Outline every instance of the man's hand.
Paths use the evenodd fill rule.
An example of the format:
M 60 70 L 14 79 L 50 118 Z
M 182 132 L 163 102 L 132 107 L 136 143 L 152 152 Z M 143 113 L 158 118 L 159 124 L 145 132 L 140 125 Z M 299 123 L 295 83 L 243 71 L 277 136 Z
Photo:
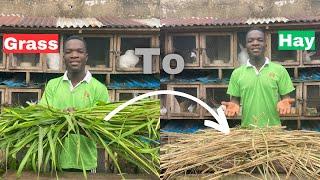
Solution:
M 295 99 L 290 98 L 286 98 L 278 102 L 277 107 L 277 111 L 281 114 L 279 115 L 284 115 L 292 113 L 291 112 L 291 104 L 295 102 Z
M 240 106 L 237 104 L 233 102 L 226 102 L 222 101 L 221 104 L 226 106 L 226 108 L 225 112 L 226 116 L 231 117 L 237 116 L 239 114 L 240 110 Z

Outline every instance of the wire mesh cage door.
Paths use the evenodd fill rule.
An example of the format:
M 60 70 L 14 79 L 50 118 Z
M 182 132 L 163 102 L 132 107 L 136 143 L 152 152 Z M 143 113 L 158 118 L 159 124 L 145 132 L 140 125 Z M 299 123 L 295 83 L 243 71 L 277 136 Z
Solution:
M 232 66 L 233 64 L 233 36 L 230 32 L 230 34 L 226 34 L 222 33 L 223 34 L 205 34 L 201 35 L 201 57 L 203 64 L 203 66 L 208 66 L 212 67 L 219 66 L 217 67 L 226 66 Z
M 85 36 L 84 38 L 87 44 L 88 53 L 88 57 L 87 66 L 91 71 L 100 71 L 98 70 L 107 71 L 112 71 L 112 67 L 113 49 L 113 38 L 110 36 L 97 36 L 93 37 L 89 36 Z
M 320 116 L 320 83 L 318 82 L 314 83 L 305 83 L 304 86 L 304 101 L 305 99 L 304 108 L 304 115 L 307 116 Z
M 41 54 L 37 53 L 32 53 L 28 54 L 10 54 L 9 57 L 9 69 L 19 69 L 36 70 L 42 70 L 42 65 Z
M 184 59 L 185 67 L 198 67 L 200 66 L 199 45 L 199 36 L 196 34 L 173 34 L 175 35 L 170 35 L 169 42 L 169 53 L 177 54 L 181 56 Z M 175 67 L 174 63 L 172 66 Z
M 312 64 L 320 64 L 320 32 L 316 32 L 315 35 L 315 50 L 306 51 L 308 50 L 306 50 L 302 51 L 302 60 L 303 64 L 307 64 L 305 65 Z
M 170 100 L 168 105 L 169 109 L 169 116 L 184 117 L 186 118 L 191 117 L 199 117 L 200 115 L 200 109 L 199 105 L 195 102 L 191 100 L 184 97 L 169 95 L 169 100 Z M 199 98 L 199 94 L 200 89 L 198 85 L 168 85 L 168 89 L 171 90 L 182 92 L 193 96 Z
M 28 105 L 28 101 L 30 103 L 36 103 L 40 100 L 41 96 L 41 90 L 39 89 L 10 89 L 8 90 L 9 96 L 9 103 L 10 105 L 15 107 L 16 106 L 24 106 L 24 107 Z
M 300 65 L 299 58 L 300 51 L 284 50 L 278 50 L 278 34 L 276 33 L 271 33 L 271 39 L 269 40 L 271 48 L 270 53 L 271 53 L 270 55 L 271 61 L 275 61 L 281 64 L 286 65 Z
M 120 36 L 118 39 L 117 47 L 116 66 L 116 70 L 119 71 L 133 71 L 138 72 L 142 71 L 143 65 L 143 56 L 141 55 L 135 55 L 135 48 L 152 48 L 153 46 L 153 40 L 151 34 L 149 37 L 148 35 L 144 36 L 138 36 L 131 35 L 133 36 Z M 156 71 L 156 63 L 153 63 L 152 71 Z M 155 58 L 155 56 L 153 56 L 153 61 Z
M 224 101 L 229 101 L 229 97 L 227 94 L 227 85 L 204 85 L 203 88 L 204 99 L 207 104 L 212 108 L 215 110 L 221 106 L 221 102 Z M 203 108 L 204 112 L 203 113 L 204 116 L 212 116 L 208 111 Z
M 301 105 L 302 93 L 302 84 L 294 83 L 293 85 L 295 89 L 295 90 L 289 93 L 290 98 L 296 99 L 295 100 L 295 102 L 291 105 L 291 109 L 289 114 L 283 116 L 300 116 L 301 114 L 302 109 Z

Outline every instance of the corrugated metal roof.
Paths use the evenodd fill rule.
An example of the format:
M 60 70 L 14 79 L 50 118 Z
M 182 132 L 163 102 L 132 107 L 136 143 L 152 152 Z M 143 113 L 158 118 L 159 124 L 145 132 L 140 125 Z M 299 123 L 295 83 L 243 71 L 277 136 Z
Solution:
M 102 23 L 95 18 L 58 18 L 56 25 L 56 27 L 65 28 L 75 28 L 92 27 L 102 27 L 103 25 Z
M 136 21 L 142 24 L 143 24 L 147 25 L 151 27 L 158 28 L 160 27 L 160 19 L 154 18 L 150 18 L 152 19 L 134 19 L 134 21 Z
M 23 20 L 23 17 L 18 15 L 7 15 L 1 14 L 0 19 L 0 26 L 16 26 L 21 20 L 22 18 Z
M 320 20 L 320 16 L 310 16 L 301 15 L 297 16 L 289 16 L 285 18 L 288 18 L 290 22 L 319 22 Z
M 57 19 L 53 17 L 25 17 L 21 19 L 21 21 L 15 26 L 22 27 L 55 27 L 56 25 Z
M 149 28 L 151 27 L 146 24 L 144 24 L 140 22 L 136 21 L 132 19 L 127 19 L 114 17 L 107 16 L 103 17 L 97 17 L 97 21 L 98 20 L 104 25 L 102 26 L 109 27 L 116 27 L 137 28 Z
M 103 27 L 118 28 L 155 28 L 160 26 L 159 20 L 153 19 L 129 19 L 113 17 L 108 17 L 86 18 L 76 18 L 54 17 L 27 17 L 16 15 L 8 15 L 0 14 L 0 26 L 15 27 L 39 27 L 62 28 L 84 28 L 88 27 L 99 28 Z
M 222 26 L 227 25 L 225 26 L 240 25 L 265 24 L 282 23 L 298 22 L 302 23 L 313 22 L 320 22 L 320 16 L 293 16 L 289 17 L 281 17 L 259 18 L 243 18 L 223 19 L 219 19 L 211 17 L 199 18 L 194 17 L 188 18 L 180 18 L 182 19 L 175 18 L 161 19 L 161 27 L 173 27 L 194 26 L 210 26 L 217 25 Z
M 208 17 L 174 18 L 169 18 L 160 20 L 155 18 L 147 19 L 129 19 L 106 16 L 104 17 L 89 18 L 85 18 L 45 17 L 26 17 L 18 15 L 8 15 L 0 14 L 0 27 L 38 27 L 61 28 L 88 28 L 86 27 L 99 28 L 103 27 L 110 28 L 148 28 L 171 27 L 196 26 L 226 26 L 243 25 L 262 24 L 285 23 L 303 23 L 320 22 L 320 16 L 298 16 L 282 17 L 260 18 L 241 18 L 223 19 L 219 19 L 212 17 Z
M 283 17 L 273 17 L 271 18 L 249 18 L 245 23 L 249 25 L 254 24 L 263 24 L 278 23 L 285 23 L 289 21 L 287 18 Z

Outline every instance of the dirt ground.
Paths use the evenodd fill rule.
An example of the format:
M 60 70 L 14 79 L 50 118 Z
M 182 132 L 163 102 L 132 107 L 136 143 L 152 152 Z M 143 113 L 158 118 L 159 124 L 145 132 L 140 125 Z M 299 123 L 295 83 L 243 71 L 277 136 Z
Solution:
M 97 173 L 93 174 L 88 172 L 87 177 L 88 175 L 88 180 L 114 180 L 121 179 L 121 176 L 116 174 Z M 85 179 L 82 173 L 80 172 L 64 172 L 58 174 L 59 178 L 59 180 L 80 180 Z M 139 175 L 133 174 L 129 174 L 131 175 L 124 175 L 126 179 L 133 180 L 143 180 L 160 179 L 155 177 L 154 177 L 143 174 L 137 174 Z M 20 179 L 23 180 L 34 180 L 38 177 L 36 173 L 32 172 L 24 172 Z M 9 170 L 6 174 L 3 175 L 0 179 L 9 180 L 13 180 L 17 179 L 16 174 L 16 172 L 14 171 Z M 39 180 L 55 180 L 56 178 L 54 173 L 52 176 L 48 174 L 44 174 L 40 175 Z

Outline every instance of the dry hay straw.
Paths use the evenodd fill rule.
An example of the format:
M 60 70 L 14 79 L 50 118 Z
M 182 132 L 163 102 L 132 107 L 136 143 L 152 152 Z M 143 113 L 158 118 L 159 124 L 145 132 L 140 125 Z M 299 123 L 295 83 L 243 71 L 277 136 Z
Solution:
M 300 179 L 320 179 L 320 133 L 311 131 L 287 131 L 281 128 L 251 129 L 236 129 L 231 129 L 230 135 L 225 135 L 212 129 L 201 131 L 195 134 L 162 133 L 161 136 L 173 137 L 177 139 L 170 144 L 166 144 L 161 147 L 161 153 L 160 157 L 161 165 L 161 179 L 169 179 L 186 174 L 201 174 L 204 179 L 216 179 L 233 174 L 243 174 L 260 179 L 280 179 L 279 173 L 285 173 L 287 179 L 294 176 Z

